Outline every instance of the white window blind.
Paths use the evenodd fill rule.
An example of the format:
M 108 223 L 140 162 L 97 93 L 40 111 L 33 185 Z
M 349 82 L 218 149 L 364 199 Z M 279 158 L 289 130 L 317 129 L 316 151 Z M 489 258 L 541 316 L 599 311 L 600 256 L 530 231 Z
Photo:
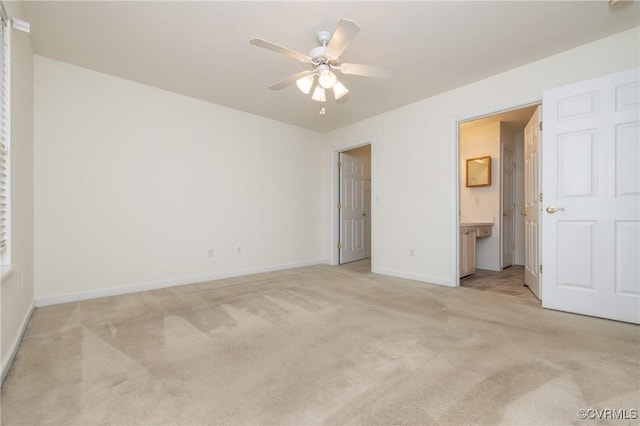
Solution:
M 6 16 L 2 16 L 0 32 L 0 84 L 1 88 L 0 111 L 0 254 L 7 250 L 8 242 L 9 216 L 9 174 L 10 166 L 9 162 L 10 134 L 10 127 L 9 112 L 10 104 L 9 100 L 10 92 L 10 24 Z

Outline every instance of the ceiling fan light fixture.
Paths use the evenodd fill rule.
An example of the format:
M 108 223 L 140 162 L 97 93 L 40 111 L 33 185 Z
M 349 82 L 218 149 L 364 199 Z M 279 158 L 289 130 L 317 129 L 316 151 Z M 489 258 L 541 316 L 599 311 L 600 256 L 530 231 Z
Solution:
M 337 101 L 339 99 L 346 95 L 349 91 L 342 83 L 338 81 L 333 87 L 334 96 Z
M 329 70 L 325 70 L 320 72 L 319 79 L 318 81 L 320 85 L 321 86 L 326 89 L 330 89 L 336 84 L 337 80 L 337 78 L 335 74 Z
M 300 91 L 304 93 L 305 94 L 309 94 L 311 90 L 311 88 L 314 82 L 314 78 L 312 74 L 310 74 L 301 78 L 296 81 L 296 84 Z
M 325 102 L 326 100 L 326 95 L 325 90 L 323 87 L 317 86 L 314 91 L 312 98 L 313 100 L 321 102 Z
M 317 33 L 320 45 L 312 49 L 308 55 L 260 38 L 253 38 L 249 40 L 249 44 L 290 57 L 308 65 L 306 69 L 277 82 L 270 86 L 270 90 L 280 90 L 291 85 L 295 82 L 299 90 L 317 102 L 323 102 L 320 114 L 324 115 L 326 111 L 324 104 L 327 100 L 327 91 L 333 91 L 329 96 L 341 103 L 347 101 L 349 90 L 338 80 L 337 73 L 349 75 L 379 78 L 391 78 L 395 76 L 395 70 L 391 68 L 372 65 L 352 63 L 343 63 L 340 58 L 343 53 L 356 36 L 360 30 L 359 25 L 351 19 L 341 18 L 332 32 L 322 31 Z M 612 3 L 624 0 L 607 0 Z

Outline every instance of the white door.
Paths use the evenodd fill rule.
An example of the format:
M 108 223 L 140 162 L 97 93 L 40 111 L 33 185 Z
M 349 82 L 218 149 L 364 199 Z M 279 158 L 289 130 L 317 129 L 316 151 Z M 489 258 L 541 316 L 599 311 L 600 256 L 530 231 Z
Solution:
M 353 156 L 344 153 L 340 153 L 340 167 L 339 171 L 340 179 L 340 203 L 339 207 L 340 217 L 340 242 L 339 246 L 340 260 L 340 264 L 364 259 L 366 255 L 364 238 L 365 230 L 364 189 L 365 178 L 364 165 L 363 161 Z
M 540 193 L 539 189 L 540 129 L 540 106 L 538 106 L 525 128 L 525 138 L 524 155 L 525 169 L 524 176 L 525 186 L 524 209 L 523 213 L 525 225 L 525 283 L 539 300 L 541 298 L 539 279 L 540 261 L 539 242 L 540 238 L 539 215 L 539 201 Z
M 501 267 L 505 268 L 513 265 L 514 252 L 515 248 L 515 223 L 514 219 L 515 205 L 515 153 L 514 148 L 506 144 L 501 144 L 502 152 L 501 157 L 502 163 L 502 176 L 501 180 L 502 186 L 502 252 Z
M 543 271 L 542 275 L 543 307 L 640 324 L 640 175 L 638 171 L 640 159 L 639 113 L 640 91 L 639 70 L 635 69 L 554 89 L 544 93 L 544 137 L 542 141 L 543 166 L 542 257 Z

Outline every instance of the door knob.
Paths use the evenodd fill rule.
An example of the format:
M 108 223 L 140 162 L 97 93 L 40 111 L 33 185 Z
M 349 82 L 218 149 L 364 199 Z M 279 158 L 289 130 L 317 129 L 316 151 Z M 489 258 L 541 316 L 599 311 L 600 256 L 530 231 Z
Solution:
M 366 212 L 363 212 L 362 216 L 365 217 L 366 217 Z
M 526 211 L 522 211 L 521 214 L 523 216 L 527 216 L 527 211 L 525 210 Z
M 546 208 L 546 212 L 550 214 L 551 214 L 555 213 L 559 211 L 563 211 L 565 209 L 561 207 L 557 208 L 553 206 L 550 206 Z

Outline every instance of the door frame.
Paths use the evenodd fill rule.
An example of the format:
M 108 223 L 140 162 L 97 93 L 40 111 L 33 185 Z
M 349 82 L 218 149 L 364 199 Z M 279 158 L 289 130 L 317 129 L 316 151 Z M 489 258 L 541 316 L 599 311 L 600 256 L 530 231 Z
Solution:
M 459 135 L 459 125 L 465 122 L 471 121 L 514 110 L 537 105 L 542 105 L 542 95 L 537 97 L 510 104 L 488 108 L 482 112 L 475 113 L 457 117 L 452 120 L 451 129 L 451 175 L 450 179 L 451 185 L 451 210 L 454 214 L 454 220 L 451 222 L 450 237 L 453 242 L 452 247 L 450 273 L 452 278 L 451 281 L 453 287 L 460 287 L 460 281 L 459 272 L 460 264 L 460 246 L 459 238 L 460 216 L 460 168 Z M 539 163 L 539 174 L 542 170 L 542 162 Z
M 373 138 L 366 139 L 352 142 L 333 148 L 331 156 L 332 201 L 333 205 L 332 209 L 333 213 L 331 219 L 332 223 L 331 252 L 331 265 L 339 265 L 340 259 L 338 245 L 340 241 L 340 223 L 339 212 L 337 206 L 340 201 L 340 184 L 339 171 L 337 167 L 339 160 L 340 153 L 364 146 L 371 145 L 371 156 L 370 160 L 371 174 L 371 185 L 370 198 L 375 192 L 375 172 L 374 149 L 375 147 Z M 373 270 L 373 260 L 375 225 L 375 214 L 370 214 L 371 228 L 370 245 L 371 258 Z M 371 210 L 373 210 L 374 203 L 372 198 L 371 203 Z
M 505 165 L 504 156 L 505 146 L 501 141 L 500 146 L 500 191 L 500 212 L 504 214 L 505 205 L 504 200 L 505 192 L 504 177 Z M 505 223 L 504 216 L 500 216 L 501 226 L 501 232 L 499 244 L 500 250 L 500 258 L 499 260 L 500 270 L 504 270 L 507 267 L 511 267 L 514 265 L 515 249 L 512 249 L 511 256 L 512 261 L 511 264 L 505 267 L 504 250 L 504 243 Z M 513 245 L 515 245 L 515 207 L 512 213 L 512 228 L 511 232 L 513 241 Z M 513 194 L 512 195 L 514 203 L 515 205 L 515 184 L 512 187 Z M 515 172 L 513 172 L 512 181 L 515 183 Z M 513 146 L 514 162 L 515 160 L 515 146 Z

